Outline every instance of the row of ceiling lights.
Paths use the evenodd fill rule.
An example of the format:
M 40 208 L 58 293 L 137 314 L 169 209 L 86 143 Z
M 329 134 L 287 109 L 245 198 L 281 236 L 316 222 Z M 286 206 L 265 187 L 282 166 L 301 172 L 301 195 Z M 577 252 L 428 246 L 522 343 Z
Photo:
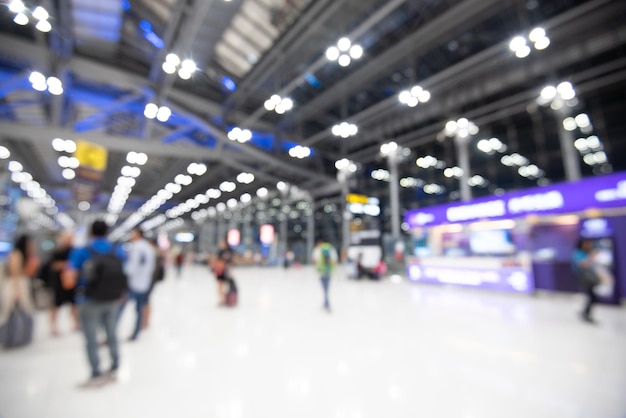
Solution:
M 8 8 L 14 15 L 13 21 L 20 26 L 24 26 L 30 23 L 29 15 L 37 21 L 35 28 L 41 32 L 47 33 L 51 31 L 52 27 L 48 19 L 50 17 L 48 12 L 44 7 L 40 6 L 35 7 L 33 10 L 28 9 L 21 0 L 13 0 L 9 3 Z
M 509 44 L 510 50 L 515 53 L 516 57 L 523 58 L 529 56 L 532 50 L 528 44 L 528 40 L 536 50 L 545 50 L 550 44 L 550 40 L 546 34 L 545 28 L 537 27 L 530 31 L 527 36 L 517 36 L 512 39 Z
M 47 77 L 42 73 L 37 71 L 33 71 L 29 76 L 29 81 L 33 89 L 37 91 L 43 92 L 47 90 L 50 94 L 55 95 L 62 95 L 64 91 L 62 82 L 59 78 L 52 76 Z
M 133 214 L 121 225 L 111 233 L 110 238 L 113 240 L 117 240 L 123 237 L 127 232 L 153 213 L 168 201 L 176 194 L 182 191 L 183 187 L 189 185 L 193 182 L 193 178 L 186 174 L 180 174 L 176 175 L 173 182 L 167 184 L 140 207 L 138 211 Z M 191 163 L 186 170 L 189 174 L 193 173 L 199 176 L 207 172 L 206 165 L 199 163 Z M 135 156 L 141 157 L 140 153 L 135 153 Z
M 126 157 L 126 161 L 131 165 L 126 165 L 121 168 L 119 177 L 113 193 L 108 204 L 107 210 L 112 216 L 117 216 L 123 209 L 136 183 L 136 179 L 140 176 L 141 172 L 140 166 L 142 166 L 147 163 L 148 157 L 145 153 L 129 152 Z
M 172 114 L 171 109 L 166 106 L 159 106 L 154 103 L 147 103 L 144 109 L 144 116 L 149 119 L 155 119 L 155 118 L 159 121 L 164 123 L 168 121 Z
M 23 165 L 17 161 L 13 160 L 8 162 L 8 169 L 11 173 L 11 180 L 17 184 L 32 199 L 37 203 L 43 207 L 48 215 L 54 216 L 58 224 L 67 229 L 72 228 L 77 224 L 66 214 L 60 213 L 55 201 L 39 183 L 33 179 L 32 175 L 24 170 Z M 0 145 L 0 160 L 7 160 L 11 155 L 10 150 L 6 147 Z
M 79 160 L 74 157 L 70 157 L 66 155 L 61 155 L 57 160 L 58 164 L 62 169 L 62 177 L 66 180 L 73 180 L 76 176 L 75 169 L 79 167 Z M 64 153 L 71 154 L 75 153 L 77 148 L 76 143 L 72 140 L 65 140 L 61 138 L 54 138 L 51 143 L 54 150 L 59 153 Z

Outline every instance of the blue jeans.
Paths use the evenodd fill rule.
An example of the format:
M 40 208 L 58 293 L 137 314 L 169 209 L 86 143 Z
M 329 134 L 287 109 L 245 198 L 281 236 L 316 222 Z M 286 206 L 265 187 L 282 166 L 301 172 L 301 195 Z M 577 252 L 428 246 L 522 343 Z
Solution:
M 121 305 L 117 317 L 118 322 L 125 307 L 128 299 L 134 300 L 137 313 L 136 318 L 136 322 L 134 331 L 131 337 L 133 340 L 137 338 L 141 330 L 142 323 L 143 319 L 143 307 L 147 304 L 149 292 L 136 292 L 129 289 L 128 298 L 123 301 Z
M 111 369 L 116 370 L 119 365 L 119 357 L 118 342 L 116 332 L 116 318 L 119 307 L 119 301 L 105 302 L 97 302 L 88 300 L 79 305 L 79 314 L 83 332 L 86 340 L 86 347 L 91 370 L 92 377 L 96 377 L 100 374 L 98 349 L 97 330 L 99 326 L 103 326 L 107 336 L 107 341 L 111 358 Z
M 321 282 L 323 287 L 324 295 L 324 307 L 326 308 L 330 308 L 329 298 L 328 293 L 329 293 L 330 275 L 325 275 L 321 276 Z

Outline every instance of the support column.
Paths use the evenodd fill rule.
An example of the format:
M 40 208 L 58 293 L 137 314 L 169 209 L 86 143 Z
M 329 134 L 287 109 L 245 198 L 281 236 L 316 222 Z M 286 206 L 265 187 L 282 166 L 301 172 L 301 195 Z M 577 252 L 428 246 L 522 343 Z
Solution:
M 349 189 L 348 178 L 346 173 L 342 173 L 341 185 L 342 189 L 342 194 L 341 192 L 342 200 L 342 249 L 340 259 L 343 257 L 347 257 L 349 245 L 350 245 L 350 225 L 351 215 L 348 209 L 347 195 L 349 194 Z
M 564 166 L 565 176 L 567 181 L 575 181 L 581 179 L 580 157 L 574 145 L 575 138 L 573 133 L 564 129 L 560 123 L 559 130 L 559 135 L 560 145 Z
M 289 206 L 283 206 L 281 211 L 280 226 L 279 225 L 280 231 L 280 242 L 279 251 L 280 251 L 278 255 L 279 259 L 283 258 L 288 248 L 288 215 L 286 214 L 284 209 Z
M 399 184 L 398 154 L 395 152 L 388 156 L 388 165 L 390 176 L 390 199 L 391 221 L 391 232 L 393 240 L 397 240 L 401 238 L 400 210 L 399 193 L 400 195 Z
M 308 264 L 313 264 L 312 255 L 314 250 L 315 242 L 315 219 L 314 202 L 312 198 L 309 198 L 309 205 L 310 205 L 306 224 L 307 232 L 306 247 L 307 255 L 306 259 Z
M 457 160 L 462 171 L 462 174 L 460 178 L 460 194 L 463 201 L 471 200 L 472 196 L 472 191 L 469 182 L 470 170 L 469 137 L 463 137 L 456 135 L 455 140 L 457 155 Z

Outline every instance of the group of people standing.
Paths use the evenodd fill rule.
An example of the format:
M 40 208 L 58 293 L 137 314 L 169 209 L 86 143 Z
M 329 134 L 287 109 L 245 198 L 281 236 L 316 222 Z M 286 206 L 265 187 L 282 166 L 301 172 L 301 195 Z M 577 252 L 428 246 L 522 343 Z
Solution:
M 114 379 L 120 362 L 116 327 L 128 301 L 134 301 L 136 313 L 134 328 L 129 340 L 135 341 L 142 330 L 148 328 L 150 315 L 150 296 L 156 282 L 164 279 L 164 261 L 155 242 L 144 239 L 141 229 L 132 230 L 128 251 L 106 239 L 108 227 L 104 221 L 96 221 L 91 225 L 89 245 L 79 248 L 72 248 L 72 234 L 62 234 L 49 261 L 37 272 L 39 263 L 34 246 L 35 241 L 26 236 L 20 237 L 8 258 L 5 278 L 2 282 L 2 302 L 0 314 L 0 324 L 7 322 L 14 308 L 31 314 L 33 310 L 29 279 L 38 275 L 52 291 L 54 302 L 50 312 L 51 332 L 54 336 L 58 335 L 57 319 L 59 307 L 70 303 L 74 329 L 81 329 L 85 337 L 87 354 L 92 374 L 83 387 L 99 386 Z M 104 373 L 100 367 L 98 329 L 104 329 L 111 359 L 108 371 Z

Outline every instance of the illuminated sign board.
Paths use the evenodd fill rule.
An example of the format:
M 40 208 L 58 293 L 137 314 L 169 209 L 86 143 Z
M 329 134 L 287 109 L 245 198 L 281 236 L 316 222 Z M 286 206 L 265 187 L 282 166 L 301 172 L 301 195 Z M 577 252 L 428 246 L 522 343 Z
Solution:
M 262 244 L 269 245 L 273 243 L 274 241 L 274 229 L 273 225 L 269 224 L 265 224 L 260 227 L 260 240 Z
M 241 235 L 239 230 L 237 229 L 232 229 L 228 231 L 227 236 L 227 242 L 229 246 L 234 247 L 238 246 L 240 243 L 241 239 Z
M 626 207 L 626 173 L 614 174 L 583 179 L 575 182 L 571 182 L 513 192 L 502 195 L 476 199 L 469 201 L 416 209 L 406 212 L 405 220 L 411 228 L 416 228 L 440 225 L 448 223 L 467 222 L 512 218 L 530 215 L 554 215 L 580 212 L 591 209 L 601 209 L 621 207 Z

